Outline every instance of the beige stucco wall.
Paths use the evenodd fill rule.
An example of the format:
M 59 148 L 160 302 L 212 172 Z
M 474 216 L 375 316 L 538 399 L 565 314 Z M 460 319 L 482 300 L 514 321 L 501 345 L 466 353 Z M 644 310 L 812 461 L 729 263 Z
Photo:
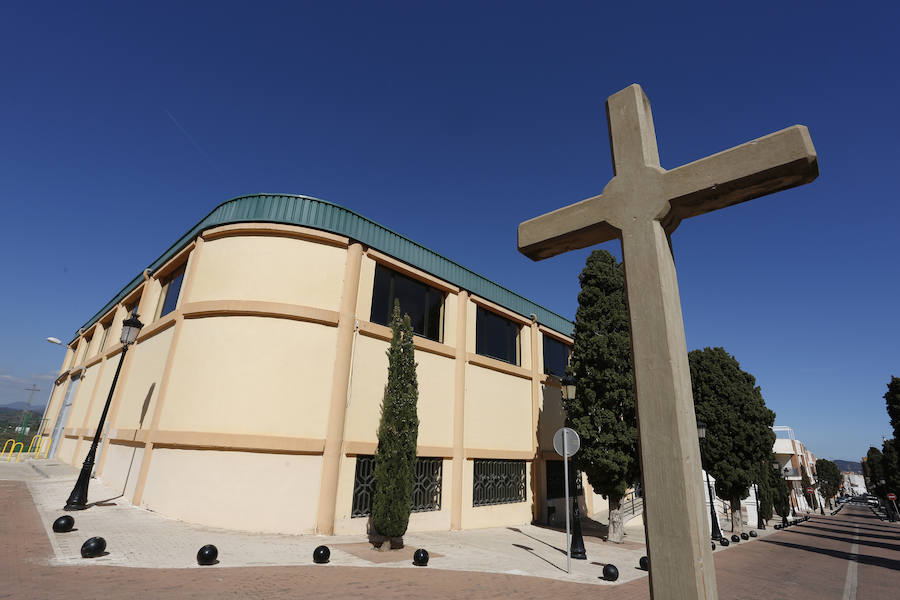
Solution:
M 231 529 L 271 533 L 301 534 L 314 532 L 321 467 L 321 456 L 295 455 L 158 448 L 154 450 L 143 499 L 142 506 L 170 517 L 190 522 Z
M 128 499 L 132 499 L 137 480 L 144 451 L 143 447 L 138 447 L 119 444 L 110 444 L 104 443 L 104 451 L 107 455 L 101 478 L 105 484 L 115 490 L 119 491 Z
M 70 382 L 69 378 L 65 378 L 60 384 L 55 384 L 49 400 L 45 418 L 49 420 L 44 425 L 43 431 L 46 433 L 52 432 L 54 426 L 65 395 L 65 391 Z
M 112 424 L 112 428 L 139 429 L 149 427 L 158 397 L 162 375 L 171 344 L 174 328 L 170 328 L 138 344 L 130 351 L 128 376 L 122 383 L 119 394 L 119 407 L 116 422 Z
M 61 461 L 70 464 L 74 464 L 73 455 L 77 444 L 77 440 L 73 438 L 63 437 L 60 442 L 57 457 Z
M 494 449 L 528 451 L 533 450 L 531 381 L 468 363 L 466 371 L 465 448 Z
M 553 437 L 557 430 L 565 425 L 565 413 L 562 406 L 561 395 L 561 391 L 559 388 L 543 385 L 539 405 L 538 428 L 538 441 L 539 447 L 543 450 L 553 450 Z
M 95 396 L 88 415 L 85 427 L 91 431 L 95 429 L 98 423 L 110 390 L 113 377 L 115 372 L 119 357 L 117 356 L 106 361 L 106 365 L 97 373 L 97 378 Z
M 263 317 L 231 316 L 184 320 L 159 425 L 162 430 L 264 434 L 324 439 L 327 415 L 335 354 L 336 328 L 311 323 Z
M 384 390 L 387 380 L 387 361 L 386 352 L 390 343 L 358 334 L 354 354 L 350 401 L 348 406 L 345 439 L 351 441 L 377 442 L 377 431 Z M 419 392 L 418 414 L 420 422 L 418 444 L 422 445 L 447 447 L 452 446 L 452 424 L 454 363 L 452 359 L 417 350 L 415 354 Z
M 340 275 L 343 271 L 347 253 L 346 249 L 309 241 L 285 237 L 243 236 L 216 239 L 205 243 L 192 281 L 191 302 L 225 299 L 256 300 L 303 305 L 334 310 L 338 310 L 343 281 Z
M 462 505 L 462 525 L 464 529 L 510 526 L 528 524 L 532 521 L 531 505 L 532 501 L 531 484 L 531 463 L 526 461 L 526 498 L 525 502 L 473 507 L 473 492 L 474 460 L 466 460 L 464 463 Z
M 98 382 L 98 376 L 100 365 L 99 363 L 87 369 L 82 375 L 81 381 L 77 390 L 76 389 L 74 400 L 70 410 L 70 414 L 66 428 L 79 428 L 84 427 L 85 418 L 87 413 L 92 393 Z
M 360 278 L 357 297 L 356 312 L 357 319 L 366 321 L 370 320 L 376 262 L 364 254 L 361 258 L 360 269 Z

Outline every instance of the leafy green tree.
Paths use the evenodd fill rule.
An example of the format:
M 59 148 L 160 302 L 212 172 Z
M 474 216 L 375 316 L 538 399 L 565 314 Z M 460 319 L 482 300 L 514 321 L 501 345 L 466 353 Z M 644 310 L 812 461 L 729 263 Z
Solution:
M 721 347 L 690 351 L 689 358 L 694 402 L 697 419 L 706 423 L 707 431 L 703 449 L 706 467 L 716 480 L 716 493 L 730 501 L 732 516 L 732 531 L 743 531 L 739 501 L 749 495 L 749 487 L 758 471 L 760 463 L 770 460 L 775 434 L 770 428 L 774 423 L 775 413 L 767 408 L 753 375 L 741 370 L 739 362 Z
M 808 493 L 807 490 L 811 487 L 815 488 L 815 487 L 809 478 L 804 465 L 800 464 L 801 476 L 802 493 L 806 498 L 813 510 L 818 510 L 818 504 L 815 493 Z
M 894 502 L 887 500 L 887 493 L 892 492 L 896 494 L 900 492 L 900 452 L 898 452 L 898 445 L 895 439 L 887 440 L 883 443 L 883 467 L 884 478 L 886 482 L 882 494 L 885 502 L 886 508 L 890 513 L 894 513 Z M 898 515 L 895 515 L 892 520 L 896 519 Z
M 890 381 L 887 386 L 888 390 L 884 396 L 887 410 L 894 433 L 894 439 L 900 439 L 900 378 L 892 376 Z
M 839 492 L 842 482 L 842 474 L 836 463 L 826 459 L 818 459 L 816 462 L 816 471 L 818 480 L 818 484 L 823 497 L 827 500 L 829 508 L 832 508 L 832 498 Z
M 773 508 L 782 518 L 782 522 L 786 523 L 787 517 L 790 511 L 790 496 L 789 485 L 777 467 L 771 467 L 766 470 L 767 487 L 771 490 L 772 498 Z
M 575 323 L 572 361 L 569 370 L 576 380 L 578 392 L 575 401 L 564 402 L 567 425 L 576 431 L 581 439 L 581 450 L 573 457 L 576 465 L 587 477 L 595 492 L 607 496 L 609 505 L 608 541 L 622 543 L 624 534 L 622 501 L 629 487 L 640 479 L 640 467 L 637 444 L 638 435 L 635 411 L 629 316 L 627 306 L 623 268 L 609 252 L 597 250 L 591 253 L 579 278 L 581 289 Z
M 759 464 L 757 472 L 754 476 L 754 480 L 757 484 L 758 498 L 758 510 L 764 521 L 768 521 L 773 517 L 774 495 L 775 491 L 772 488 L 772 483 L 768 471 L 772 470 L 771 460 Z
M 867 453 L 865 464 L 865 473 L 869 480 L 867 486 L 876 496 L 884 498 L 886 492 L 886 487 L 881 485 L 880 481 L 885 479 L 884 464 L 884 458 L 882 452 L 874 447 L 870 447 Z
M 419 420 L 417 414 L 418 389 L 414 356 L 413 329 L 408 315 L 400 316 L 399 302 L 395 302 L 391 323 L 392 339 L 388 352 L 388 381 L 386 386 L 378 432 L 378 444 L 375 456 L 374 478 L 377 483 L 374 493 L 372 511 L 372 525 L 378 534 L 390 537 L 400 537 L 406 532 L 410 516 L 415 473 L 416 451 Z

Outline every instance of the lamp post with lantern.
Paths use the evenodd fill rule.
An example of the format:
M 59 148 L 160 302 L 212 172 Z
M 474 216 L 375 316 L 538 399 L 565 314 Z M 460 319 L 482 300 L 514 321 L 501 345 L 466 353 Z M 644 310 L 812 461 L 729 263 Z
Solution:
M 138 318 L 136 308 L 131 316 L 123 322 L 120 340 L 123 346 L 118 365 L 111 384 L 110 390 L 97 427 L 92 444 L 84 461 L 82 469 L 63 510 L 83 510 L 87 508 L 88 489 L 97 449 L 122 365 L 129 346 L 135 342 L 143 323 Z
M 577 493 L 573 493 L 572 530 L 572 535 L 570 549 L 570 556 L 575 559 L 586 560 L 586 550 L 584 544 L 582 530 L 580 520 L 580 511 L 578 506 Z M 568 402 L 574 401 L 576 397 L 576 381 L 573 376 L 568 374 L 561 378 L 561 390 L 565 400 Z M 568 457 L 564 455 L 563 459 L 568 462 Z M 577 492 L 577 484 L 574 487 Z
M 706 423 L 698 420 L 696 424 L 697 428 L 698 437 L 700 441 L 701 457 L 701 463 L 703 463 L 704 469 L 706 476 L 707 489 L 709 497 L 711 526 L 711 539 L 718 540 L 722 538 L 721 530 L 720 530 L 716 513 L 715 508 L 712 490 L 710 482 L 708 468 L 705 464 L 703 453 L 704 440 L 706 436 Z

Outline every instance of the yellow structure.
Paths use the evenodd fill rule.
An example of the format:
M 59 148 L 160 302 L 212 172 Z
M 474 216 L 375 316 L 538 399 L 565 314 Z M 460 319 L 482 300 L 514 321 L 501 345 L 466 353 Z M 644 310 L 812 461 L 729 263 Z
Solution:
M 410 530 L 441 530 L 519 524 L 551 517 L 562 491 L 557 478 L 561 465 L 552 449 L 552 434 L 563 424 L 558 378 L 571 344 L 572 323 L 397 234 L 336 205 L 301 196 L 247 196 L 223 203 L 179 240 L 84 325 L 70 344 L 47 411 L 50 427 L 42 434 L 50 456 L 80 467 L 95 432 L 122 347 L 118 341 L 122 322 L 135 307 L 145 325 L 126 358 L 115 390 L 96 464 L 96 476 L 137 505 L 187 522 L 252 531 L 292 533 L 365 533 L 371 493 L 371 462 L 387 370 L 386 352 L 390 337 L 384 308 L 400 298 L 402 309 L 413 316 L 419 389 L 418 473 Z M 598 497 L 588 493 L 584 509 L 591 512 Z

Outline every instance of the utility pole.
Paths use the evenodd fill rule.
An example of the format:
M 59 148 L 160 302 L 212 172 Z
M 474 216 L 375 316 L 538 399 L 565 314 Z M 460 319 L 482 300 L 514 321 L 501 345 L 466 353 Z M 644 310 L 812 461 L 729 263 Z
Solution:
M 19 436 L 16 443 L 21 442 L 25 434 L 25 430 L 28 420 L 30 410 L 30 406 L 32 402 L 34 393 L 41 390 L 34 385 L 36 384 L 32 384 L 31 388 L 25 388 L 25 391 L 30 391 L 30 393 L 26 408 L 24 412 L 22 425 Z

